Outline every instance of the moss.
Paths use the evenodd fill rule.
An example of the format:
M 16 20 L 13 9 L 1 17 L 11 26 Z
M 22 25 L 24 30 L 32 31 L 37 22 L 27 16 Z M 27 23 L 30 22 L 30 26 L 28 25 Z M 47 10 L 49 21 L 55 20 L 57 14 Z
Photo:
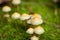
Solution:
M 26 12 L 26 13 L 29 13 L 30 12 L 25 9 L 25 6 L 29 6 L 35 12 L 39 13 L 40 15 L 42 15 L 42 17 L 45 23 L 44 24 L 42 24 L 42 27 L 45 29 L 45 33 L 41 35 L 40 35 L 40 40 L 60 40 L 59 36 L 60 37 L 60 29 L 59 29 L 59 23 L 60 23 L 59 21 L 60 21 L 59 19 L 59 16 L 56 16 L 54 13 L 53 9 L 49 7 L 46 6 L 45 4 L 38 4 L 38 3 L 35 3 L 33 2 L 34 3 L 24 2 L 19 6 L 19 10 L 18 11 L 20 12 L 21 15 L 22 13 Z M 2 15 L 5 14 L 2 12 L 1 8 L 0 9 L 1 11 L 0 11 L 0 40 L 29 40 L 30 37 L 31 35 L 28 34 L 25 32 L 24 25 L 21 24 L 20 21 L 18 20 L 18 25 L 17 25 L 19 28 L 18 28 L 19 30 L 17 30 L 14 22 L 14 20 L 11 20 L 12 22 L 8 23 L 5 22 L 4 18 L 2 18 Z M 15 10 L 14 11 L 15 7 L 10 6 L 12 7 L 12 11 L 10 12 L 10 16 Z M 41 0 L 43 2 L 43 1 L 45 2 L 44 0 Z M 46 0 L 47 2 L 48 0 Z M 40 1 L 40 0 L 39 0 Z M 5 22 L 5 23 L 4 22 Z

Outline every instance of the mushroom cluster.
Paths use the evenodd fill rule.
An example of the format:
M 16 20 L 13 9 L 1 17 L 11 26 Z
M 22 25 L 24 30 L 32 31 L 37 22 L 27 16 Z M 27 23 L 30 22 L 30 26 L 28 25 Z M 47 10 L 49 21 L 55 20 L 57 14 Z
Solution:
M 31 40 L 39 40 L 39 37 L 37 36 L 36 35 L 40 35 L 44 33 L 44 29 L 40 26 L 38 25 L 41 25 L 43 22 L 41 15 L 37 13 L 32 14 L 34 15 L 30 15 L 30 17 L 27 21 L 27 24 L 29 24 L 33 26 L 29 28 L 26 30 L 26 34 L 27 33 L 31 35 L 34 35 L 34 36 L 31 37 Z
M 35 36 L 33 36 L 29 39 L 34 40 L 39 40 L 39 37 L 37 36 L 36 35 L 40 35 L 44 33 L 44 29 L 40 26 L 43 22 L 41 15 L 37 13 L 31 14 L 23 13 L 22 15 L 17 11 L 19 10 L 15 11 L 12 15 L 8 15 L 10 14 L 8 13 L 12 10 L 11 7 L 7 6 L 4 6 L 2 9 L 2 11 L 6 13 L 4 16 L 4 17 L 9 18 L 10 18 L 10 16 L 12 17 L 11 18 L 16 20 L 20 19 L 21 21 L 25 21 L 26 24 L 30 26 L 29 28 L 27 25 L 28 29 L 26 30 L 26 34 L 27 33 L 31 35 L 33 35 Z M 20 3 L 21 5 L 21 0 L 12 0 L 12 4 L 16 6 L 17 7 Z M 23 24 L 22 23 L 22 25 L 23 25 Z

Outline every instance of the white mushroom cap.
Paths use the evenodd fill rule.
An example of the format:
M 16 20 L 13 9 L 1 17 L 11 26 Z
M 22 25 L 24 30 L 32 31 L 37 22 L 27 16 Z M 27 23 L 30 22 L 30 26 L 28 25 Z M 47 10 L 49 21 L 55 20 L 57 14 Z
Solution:
M 31 24 L 31 19 L 26 21 L 28 22 L 26 23 Z
M 39 26 L 35 28 L 34 31 L 36 34 L 43 34 L 44 33 L 44 29 L 41 27 Z
M 30 15 L 29 15 L 25 13 L 21 15 L 20 19 L 22 20 L 26 20 L 30 18 Z
M 35 18 L 31 20 L 31 24 L 34 25 L 38 25 L 43 23 L 43 20 L 38 18 Z
M 51 0 L 56 3 L 60 0 Z
M 8 6 L 4 6 L 2 9 L 3 12 L 10 12 L 11 10 L 12 9 Z
M 35 33 L 34 32 L 34 29 L 32 28 L 28 28 L 30 29 L 27 29 L 26 33 L 31 34 Z
M 17 5 L 19 5 L 21 2 L 21 0 L 12 0 L 12 4 Z
M 18 12 L 14 12 L 16 13 L 13 13 L 11 17 L 14 19 L 19 19 L 20 18 L 20 14 Z
M 32 15 L 31 14 L 31 18 L 40 18 L 41 19 L 42 18 L 40 14 L 36 13 Z
M 35 36 L 33 36 L 32 35 L 31 40 L 39 40 L 39 38 Z
M 43 22 L 41 15 L 40 15 L 36 13 L 32 15 L 30 15 L 30 19 L 28 20 L 27 21 L 28 24 L 37 25 L 44 23 Z

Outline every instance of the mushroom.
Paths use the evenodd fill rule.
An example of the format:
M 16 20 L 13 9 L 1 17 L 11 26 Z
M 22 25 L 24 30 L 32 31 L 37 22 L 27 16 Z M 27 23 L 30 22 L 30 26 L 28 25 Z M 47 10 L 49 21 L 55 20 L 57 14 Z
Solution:
M 26 20 L 30 18 L 30 15 L 29 15 L 25 13 L 23 13 L 20 18 L 22 20 Z
M 35 33 L 39 35 L 39 34 L 43 34 L 44 33 L 44 29 L 40 26 L 37 26 L 34 30 Z
M 34 32 L 34 29 L 32 28 L 28 28 L 30 29 L 27 29 L 26 33 L 31 34 L 35 33 Z
M 19 5 L 21 2 L 21 0 L 12 0 L 12 4 L 15 5 Z
M 32 40 L 38 40 L 40 39 L 36 36 L 32 36 L 31 39 Z
M 11 10 L 12 9 L 8 6 L 4 6 L 2 9 L 3 12 L 10 12 Z
M 14 19 L 19 19 L 20 18 L 20 14 L 18 12 L 14 12 L 11 17 Z

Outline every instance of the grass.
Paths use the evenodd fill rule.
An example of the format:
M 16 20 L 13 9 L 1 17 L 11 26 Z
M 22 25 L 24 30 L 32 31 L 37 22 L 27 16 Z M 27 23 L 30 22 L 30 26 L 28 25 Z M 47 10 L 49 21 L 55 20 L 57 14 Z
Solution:
M 60 19 L 59 21 L 59 16 L 56 16 L 54 13 L 52 8 L 48 7 L 44 4 L 32 3 L 25 2 L 23 3 L 19 6 L 19 10 L 18 11 L 20 14 L 25 13 L 30 13 L 25 9 L 25 5 L 26 7 L 28 5 L 35 13 L 39 13 L 42 17 L 45 23 L 41 25 L 44 29 L 45 31 L 45 33 L 41 35 L 40 36 L 40 40 L 60 40 L 60 32 L 59 25 L 60 21 L 59 23 Z M 18 30 L 16 30 L 16 26 L 15 22 L 16 20 L 13 20 L 10 22 L 5 21 L 5 20 L 2 15 L 5 14 L 1 11 L 3 10 L 0 10 L 0 40 L 29 40 L 29 39 L 31 35 L 27 34 L 25 29 L 24 28 L 24 24 L 23 26 L 20 20 L 17 20 L 18 26 L 17 24 L 18 28 L 19 26 Z M 11 15 L 15 10 L 14 9 L 16 8 L 12 7 L 12 10 L 9 14 Z M 0 7 L 0 9 L 1 9 L 1 8 Z

